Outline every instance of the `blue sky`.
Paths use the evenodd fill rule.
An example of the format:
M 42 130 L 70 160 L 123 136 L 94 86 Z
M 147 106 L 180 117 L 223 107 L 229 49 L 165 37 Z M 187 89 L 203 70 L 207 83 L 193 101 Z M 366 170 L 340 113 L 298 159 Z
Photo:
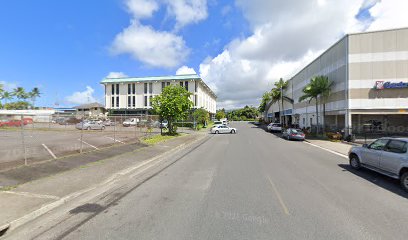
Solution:
M 0 81 L 8 82 L 12 88 L 16 85 L 29 89 L 38 86 L 44 94 L 38 101 L 38 105 L 51 106 L 57 101 L 62 105 L 69 106 L 73 104 L 66 101 L 65 97 L 77 91 L 84 91 L 88 85 L 95 90 L 94 97 L 100 100 L 104 92 L 98 82 L 110 72 L 123 72 L 130 76 L 142 76 L 175 74 L 177 67 L 166 68 L 152 67 L 125 54 L 115 55 L 111 53 L 110 47 L 116 35 L 129 25 L 130 17 L 122 0 L 88 1 L 79 0 L 59 1 L 42 0 L 32 1 L 13 0 L 15 1 L 2 1 L 0 9 L 0 28 L 3 32 L 0 36 Z M 183 36 L 191 52 L 186 62 L 195 69 L 206 57 L 217 55 L 229 40 L 238 34 L 246 34 L 246 23 L 237 9 L 231 7 L 224 16 L 222 12 L 223 6 L 227 6 L 229 1 L 224 4 L 208 4 L 209 17 L 204 21 L 193 26 L 188 26 L 180 30 L 179 34 Z M 165 16 L 165 10 L 163 7 L 155 18 L 142 21 L 158 30 L 171 31 L 174 24 L 174 20 Z M 225 17 L 239 24 L 225 24 Z
M 21 86 L 28 90 L 38 86 L 43 94 L 37 102 L 39 106 L 53 106 L 57 102 L 62 106 L 73 106 L 89 99 L 103 102 L 103 89 L 99 82 L 109 74 L 133 76 L 172 75 L 182 66 L 186 69 L 193 68 L 217 92 L 220 107 L 234 108 L 248 104 L 256 105 L 259 98 L 279 77 L 288 77 L 311 60 L 347 32 L 373 30 L 372 26 L 378 24 L 377 28 L 390 27 L 380 21 L 382 14 L 390 6 L 376 0 L 346 0 L 342 2 L 326 0 L 314 0 L 304 2 L 277 0 L 145 0 L 66 0 L 62 1 L 40 0 L 32 1 L 15 0 L 0 2 L 0 82 L 10 88 Z M 313 38 L 313 31 L 325 32 L 325 38 Z M 406 19 L 397 14 L 400 24 L 407 23 Z M 373 17 L 370 11 L 377 8 Z M 298 19 L 310 19 L 310 23 Z M 404 0 L 389 0 L 400 2 Z M 299 31 L 300 26 L 305 31 Z

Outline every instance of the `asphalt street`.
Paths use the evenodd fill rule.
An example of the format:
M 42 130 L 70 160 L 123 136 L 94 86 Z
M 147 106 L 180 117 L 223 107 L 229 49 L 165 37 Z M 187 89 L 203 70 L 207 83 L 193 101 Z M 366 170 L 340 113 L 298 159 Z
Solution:
M 398 182 L 366 170 L 354 172 L 349 169 L 347 159 L 301 142 L 287 141 L 249 123 L 233 123 L 232 126 L 238 128 L 238 134 L 214 135 L 207 141 L 172 165 L 131 191 L 112 206 L 80 224 L 63 236 L 64 239 L 406 239 L 408 235 L 408 195 L 399 189 Z M 68 230 L 69 226 L 58 226 L 58 228 Z

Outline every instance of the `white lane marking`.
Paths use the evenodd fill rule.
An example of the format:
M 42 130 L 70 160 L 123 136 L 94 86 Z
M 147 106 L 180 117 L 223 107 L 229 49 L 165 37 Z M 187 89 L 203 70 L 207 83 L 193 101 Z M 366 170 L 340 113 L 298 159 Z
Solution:
M 12 194 L 17 195 L 29 197 L 41 198 L 48 199 L 52 199 L 56 200 L 60 199 L 59 197 L 51 195 L 39 194 L 26 192 L 22 192 L 6 191 L 1 191 L 4 193 Z
M 57 159 L 56 155 L 44 144 L 41 145 L 49 152 L 49 154 L 55 159 Z
M 100 149 L 98 148 L 97 147 L 90 144 L 82 140 L 83 143 L 98 150 Z M 81 139 L 78 139 L 78 141 L 81 141 Z
M 115 139 L 111 137 L 105 136 L 105 137 L 109 139 L 114 140 L 117 142 L 124 144 L 125 144 L 125 143 L 119 140 Z
M 337 152 L 323 147 L 316 145 L 306 141 L 305 141 L 302 143 L 308 144 L 315 147 L 319 148 L 334 154 L 342 157 L 348 159 L 348 156 Z

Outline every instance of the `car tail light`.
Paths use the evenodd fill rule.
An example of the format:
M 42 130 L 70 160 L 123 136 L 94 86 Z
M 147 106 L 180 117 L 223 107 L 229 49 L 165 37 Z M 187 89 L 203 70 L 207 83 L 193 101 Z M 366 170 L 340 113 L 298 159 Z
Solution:
M 297 136 L 297 134 L 291 134 L 291 136 Z

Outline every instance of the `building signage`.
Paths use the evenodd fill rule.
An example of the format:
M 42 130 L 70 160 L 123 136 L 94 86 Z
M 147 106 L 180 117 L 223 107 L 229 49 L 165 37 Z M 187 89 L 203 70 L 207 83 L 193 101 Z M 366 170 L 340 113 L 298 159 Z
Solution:
M 397 82 L 397 83 L 381 81 L 376 81 L 374 88 L 378 90 L 389 89 L 395 89 L 404 88 L 408 88 L 408 82 Z

